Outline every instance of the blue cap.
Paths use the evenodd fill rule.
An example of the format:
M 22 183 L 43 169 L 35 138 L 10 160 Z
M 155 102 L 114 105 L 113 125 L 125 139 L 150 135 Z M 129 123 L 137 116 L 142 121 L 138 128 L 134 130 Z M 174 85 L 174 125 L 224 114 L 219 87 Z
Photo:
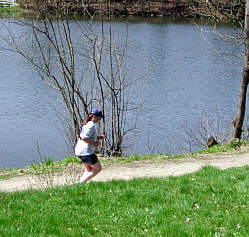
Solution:
M 99 116 L 104 119 L 104 116 L 101 110 L 97 108 L 95 109 L 93 109 L 91 113 L 92 114 L 98 116 Z

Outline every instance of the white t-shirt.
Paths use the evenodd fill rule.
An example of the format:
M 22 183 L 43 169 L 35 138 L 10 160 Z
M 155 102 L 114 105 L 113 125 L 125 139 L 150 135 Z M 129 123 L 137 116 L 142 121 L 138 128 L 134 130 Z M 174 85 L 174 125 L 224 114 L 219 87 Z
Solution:
M 95 148 L 96 147 L 87 143 L 82 140 L 84 138 L 87 138 L 91 140 L 91 141 L 95 141 L 97 139 L 95 123 L 93 121 L 89 121 L 86 125 L 84 125 L 80 134 L 80 137 L 77 142 L 75 149 L 75 155 L 80 156 L 90 155 L 94 153 Z M 81 137 L 82 139 L 80 139 Z

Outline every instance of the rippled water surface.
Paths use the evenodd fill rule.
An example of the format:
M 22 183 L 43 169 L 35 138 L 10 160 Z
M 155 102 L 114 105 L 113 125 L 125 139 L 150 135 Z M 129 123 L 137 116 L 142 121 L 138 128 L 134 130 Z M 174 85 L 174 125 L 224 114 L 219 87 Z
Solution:
M 213 118 L 218 110 L 221 127 L 225 127 L 235 114 L 241 67 L 234 64 L 241 64 L 240 60 L 231 56 L 223 56 L 215 51 L 215 47 L 234 54 L 239 52 L 240 48 L 236 46 L 227 45 L 212 34 L 207 34 L 203 37 L 200 27 L 192 23 L 171 22 L 161 21 L 160 24 L 148 21 L 140 20 L 141 21 L 128 23 L 129 39 L 129 46 L 127 54 L 131 59 L 127 61 L 127 77 L 141 78 L 141 82 L 137 83 L 131 100 L 143 100 L 143 105 L 138 122 L 138 131 L 127 136 L 125 142 L 129 146 L 128 153 L 142 154 L 152 152 L 182 152 L 183 148 L 180 144 L 185 143 L 186 139 L 185 131 L 195 128 L 202 116 L 204 111 L 208 111 Z M 63 158 L 68 152 L 58 128 L 60 124 L 53 109 L 54 103 L 60 103 L 57 94 L 41 82 L 35 70 L 21 57 L 9 51 L 0 51 L 0 125 L 1 129 L 0 152 L 0 168 L 7 168 L 22 167 L 33 161 L 39 160 L 37 144 L 43 156 L 50 156 L 56 159 Z M 122 40 L 127 25 L 121 22 L 114 22 L 113 27 L 116 39 Z M 237 30 L 230 26 L 223 25 L 216 28 L 226 34 L 233 34 Z M 212 30 L 212 26 L 202 25 L 203 30 Z M 233 65 L 227 63 L 232 61 Z M 99 23 L 95 23 L 97 28 Z

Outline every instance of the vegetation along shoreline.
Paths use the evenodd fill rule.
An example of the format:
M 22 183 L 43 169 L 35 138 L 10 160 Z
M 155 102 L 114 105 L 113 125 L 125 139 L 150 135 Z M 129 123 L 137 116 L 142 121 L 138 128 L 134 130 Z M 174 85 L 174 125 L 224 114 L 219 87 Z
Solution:
M 229 142 L 223 145 L 215 145 L 211 147 L 207 148 L 191 153 L 180 154 L 176 155 L 162 154 L 133 155 L 126 157 L 99 157 L 104 167 L 112 165 L 122 165 L 133 162 L 138 161 L 161 162 L 159 161 L 170 160 L 185 159 L 202 157 L 208 155 L 223 155 L 227 154 L 231 155 L 236 154 L 243 154 L 248 152 L 249 150 L 248 142 L 242 140 L 238 141 Z M 39 175 L 43 173 L 50 172 L 54 173 L 61 172 L 69 167 L 73 165 L 80 166 L 81 162 L 77 157 L 73 156 L 69 156 L 61 160 L 55 161 L 50 157 L 41 157 L 39 163 L 34 163 L 22 168 L 10 169 L 6 168 L 0 170 L 0 180 L 5 180 L 14 177 L 22 175 Z
M 115 0 L 109 1 L 89 0 L 83 1 L 79 0 L 75 1 L 70 0 L 68 1 L 31 1 L 17 0 L 17 5 L 8 7 L 0 7 L 0 17 L 35 17 L 40 16 L 40 12 L 45 12 L 49 15 L 53 15 L 53 14 L 70 17 L 90 16 L 102 15 L 100 16 L 132 16 L 155 17 L 162 17 L 170 19 L 212 19 L 216 21 L 219 20 L 213 15 L 215 7 L 219 12 L 223 14 L 219 21 L 222 22 L 227 22 L 232 21 L 234 17 L 243 19 L 244 15 L 243 6 L 236 6 L 230 1 L 219 0 L 214 3 L 216 5 L 209 5 L 202 1 L 196 0 L 189 1 L 187 0 L 137 0 L 123 1 Z M 39 10 L 42 6 L 42 11 Z

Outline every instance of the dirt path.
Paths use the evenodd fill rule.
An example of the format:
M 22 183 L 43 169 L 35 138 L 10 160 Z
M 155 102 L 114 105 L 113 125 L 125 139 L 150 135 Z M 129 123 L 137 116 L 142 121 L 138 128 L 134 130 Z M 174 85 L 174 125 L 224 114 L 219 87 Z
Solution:
M 158 177 L 177 176 L 198 171 L 200 169 L 204 166 L 213 166 L 221 169 L 225 169 L 233 167 L 241 167 L 249 164 L 249 152 L 242 154 L 222 154 L 213 156 L 211 155 L 205 155 L 195 158 L 159 161 L 138 161 L 126 164 L 118 164 L 105 166 L 102 172 L 93 179 L 95 181 L 106 181 L 114 179 L 122 179 L 127 180 L 139 177 Z M 9 192 L 25 190 L 30 188 L 39 189 L 49 186 L 58 185 L 65 185 L 74 183 L 80 175 L 79 170 L 73 174 L 73 172 L 67 173 L 68 172 L 59 173 L 51 177 L 51 175 L 43 176 L 38 176 L 23 174 L 17 176 L 9 179 L 0 181 L 0 191 Z

